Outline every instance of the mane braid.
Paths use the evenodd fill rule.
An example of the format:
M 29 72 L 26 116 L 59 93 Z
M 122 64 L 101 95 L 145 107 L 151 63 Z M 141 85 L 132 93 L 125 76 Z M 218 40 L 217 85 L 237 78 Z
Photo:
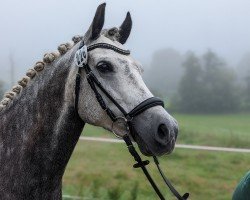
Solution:
M 18 81 L 18 85 L 14 86 L 11 91 L 5 93 L 4 97 L 0 102 L 0 112 L 4 110 L 16 96 L 18 96 L 24 88 L 28 85 L 29 81 L 35 77 L 35 76 L 40 74 L 40 72 L 44 70 L 45 66 L 52 63 L 53 62 L 58 58 L 63 55 L 69 50 L 76 44 L 83 39 L 83 37 L 79 35 L 77 35 L 72 38 L 72 41 L 69 42 L 58 46 L 58 51 L 50 53 L 46 53 L 44 56 L 43 61 L 40 61 L 36 62 L 34 67 L 26 72 L 26 76 L 21 79 Z

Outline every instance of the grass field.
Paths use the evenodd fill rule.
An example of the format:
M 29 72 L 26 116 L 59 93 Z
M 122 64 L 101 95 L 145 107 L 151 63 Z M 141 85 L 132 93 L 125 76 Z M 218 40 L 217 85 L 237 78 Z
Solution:
M 129 200 L 141 200 L 158 199 L 149 185 L 141 171 L 132 169 L 133 160 L 130 156 L 123 144 L 117 144 L 81 141 L 80 140 L 67 167 L 63 182 L 63 193 L 66 194 L 80 196 L 86 199 Z M 179 149 L 175 149 L 174 153 L 169 156 L 161 157 L 161 164 L 163 169 L 176 186 L 182 193 L 187 192 L 191 193 L 191 199 L 196 200 L 229 200 L 237 183 L 240 179 L 250 168 L 250 155 L 246 153 L 229 153 Z M 178 143 L 206 145 L 249 148 L 250 144 L 250 114 L 208 116 L 196 115 L 179 115 L 175 115 L 181 127 Z M 93 136 L 111 137 L 112 135 L 103 130 L 95 127 L 87 126 L 84 131 L 84 135 Z M 174 199 L 169 192 L 164 186 L 162 181 L 158 175 L 155 167 L 150 164 L 150 169 L 168 199 Z
M 218 115 L 184 115 L 178 114 L 174 115 L 179 122 L 180 126 L 180 136 L 178 140 L 179 143 L 205 145 L 218 146 L 235 147 L 250 148 L 250 114 L 246 114 Z

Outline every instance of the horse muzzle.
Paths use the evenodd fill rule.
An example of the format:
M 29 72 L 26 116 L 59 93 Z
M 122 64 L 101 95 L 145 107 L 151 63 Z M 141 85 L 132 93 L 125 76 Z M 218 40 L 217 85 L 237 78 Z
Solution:
M 178 133 L 178 126 L 177 121 L 166 112 L 164 108 L 157 106 L 158 107 L 153 107 L 136 117 L 134 125 L 135 133 L 134 138 L 138 145 L 142 153 L 147 156 L 160 156 L 165 154 L 169 154 L 173 151 L 177 137 Z

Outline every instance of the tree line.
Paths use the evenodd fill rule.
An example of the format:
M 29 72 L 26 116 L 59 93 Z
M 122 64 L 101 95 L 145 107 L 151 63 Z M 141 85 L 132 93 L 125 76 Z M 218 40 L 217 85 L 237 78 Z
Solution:
M 210 50 L 200 56 L 197 55 L 193 52 L 188 52 L 184 57 L 174 50 L 168 49 L 166 50 L 161 50 L 155 53 L 150 67 L 145 75 L 145 80 L 155 94 L 166 99 L 167 103 L 169 109 L 174 111 L 190 113 L 229 113 L 241 111 L 250 111 L 250 58 L 248 62 L 244 62 L 245 72 L 240 77 L 234 68 L 228 66 L 226 62 L 214 52 Z M 173 66 L 173 62 L 178 63 Z

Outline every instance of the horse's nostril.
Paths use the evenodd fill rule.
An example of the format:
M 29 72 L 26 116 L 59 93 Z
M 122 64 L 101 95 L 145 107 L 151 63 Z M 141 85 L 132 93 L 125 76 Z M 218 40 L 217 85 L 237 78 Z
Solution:
M 169 130 L 165 124 L 160 124 L 158 128 L 158 132 L 157 132 L 159 139 L 165 139 L 169 137 Z

